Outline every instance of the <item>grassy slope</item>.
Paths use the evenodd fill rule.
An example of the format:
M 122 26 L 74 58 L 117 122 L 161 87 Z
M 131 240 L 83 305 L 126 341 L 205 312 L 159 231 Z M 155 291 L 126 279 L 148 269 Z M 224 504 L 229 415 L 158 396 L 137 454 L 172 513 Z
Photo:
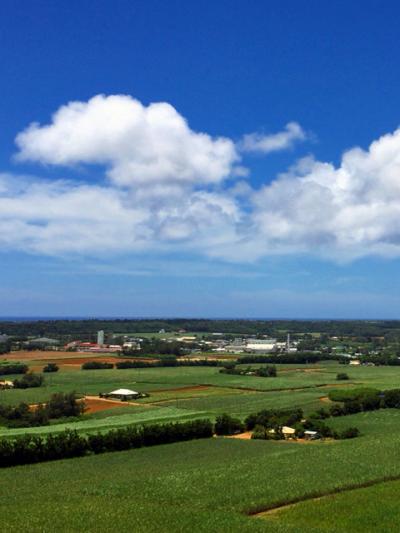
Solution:
M 396 531 L 396 526 L 400 521 L 400 509 L 398 504 L 400 493 L 400 481 L 390 481 L 366 488 L 351 491 L 301 503 L 265 517 L 267 530 L 275 524 L 290 531 L 296 527 L 301 531 L 336 533 L 350 532 L 355 533 L 361 533 L 375 531 L 379 533 Z
M 400 474 L 400 464 L 398 460 L 398 445 L 400 431 L 398 411 L 379 411 L 365 426 L 370 432 L 357 439 L 332 443 L 295 444 L 282 442 L 240 441 L 232 439 L 214 439 L 177 444 L 3 470 L 0 480 L 0 491 L 9 496 L 0 500 L 0 512 L 5 530 L 23 531 L 26 526 L 26 517 L 23 511 L 29 509 L 30 531 L 119 531 L 250 531 L 296 532 L 301 531 L 352 531 L 353 518 L 345 513 L 349 506 L 328 506 L 325 513 L 318 513 L 318 507 L 306 503 L 284 512 L 271 519 L 248 517 L 243 512 L 250 510 L 260 510 L 266 506 L 330 491 L 348 485 Z M 391 493 L 388 504 L 384 499 L 372 514 L 376 524 L 387 510 L 398 520 L 400 512 L 393 504 L 394 497 Z M 361 513 L 364 503 L 363 496 L 357 496 L 357 513 Z M 364 526 L 366 531 L 383 531 L 379 529 Z M 333 522 L 339 524 L 342 529 L 332 529 Z M 377 485 L 368 491 L 382 490 Z

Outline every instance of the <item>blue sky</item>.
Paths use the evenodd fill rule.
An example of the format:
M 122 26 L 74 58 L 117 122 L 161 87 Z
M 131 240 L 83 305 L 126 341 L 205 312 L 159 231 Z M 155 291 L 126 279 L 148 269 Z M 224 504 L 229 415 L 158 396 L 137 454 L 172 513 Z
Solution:
M 395 2 L 282 2 L 74 1 L 64 2 L 4 0 L 0 5 L 0 316 L 138 316 L 399 318 L 400 196 L 400 142 L 398 100 L 400 81 L 398 62 L 400 6 Z

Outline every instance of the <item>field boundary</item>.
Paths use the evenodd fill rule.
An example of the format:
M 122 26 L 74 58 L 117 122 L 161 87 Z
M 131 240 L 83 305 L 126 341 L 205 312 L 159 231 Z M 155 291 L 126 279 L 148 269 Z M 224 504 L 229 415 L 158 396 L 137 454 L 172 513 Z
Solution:
M 388 482 L 400 480 L 400 474 L 390 476 L 386 476 L 358 483 L 354 483 L 341 487 L 337 487 L 333 489 L 324 491 L 318 491 L 308 495 L 309 496 L 302 496 L 273 504 L 268 505 L 263 508 L 257 508 L 244 512 L 248 516 L 258 518 L 263 518 L 276 513 L 280 511 L 294 506 L 301 503 L 315 500 L 316 501 L 326 497 L 334 496 L 334 495 L 361 489 Z

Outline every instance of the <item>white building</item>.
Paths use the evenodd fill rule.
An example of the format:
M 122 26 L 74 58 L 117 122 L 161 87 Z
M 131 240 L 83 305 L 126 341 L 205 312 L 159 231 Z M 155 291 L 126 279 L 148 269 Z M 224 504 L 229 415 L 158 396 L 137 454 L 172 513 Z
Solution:
M 245 351 L 253 353 L 266 353 L 276 351 L 277 345 L 276 339 L 270 338 L 268 339 L 248 339 L 245 347 Z
M 97 344 L 100 346 L 104 345 L 104 332 L 105 331 L 101 330 L 97 332 Z

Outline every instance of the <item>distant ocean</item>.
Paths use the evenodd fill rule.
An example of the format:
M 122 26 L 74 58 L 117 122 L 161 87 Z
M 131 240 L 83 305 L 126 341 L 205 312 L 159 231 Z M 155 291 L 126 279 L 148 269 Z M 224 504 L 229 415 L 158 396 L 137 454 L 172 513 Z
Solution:
M 307 322 L 312 321 L 325 322 L 334 321 L 349 322 L 353 321 L 372 322 L 397 321 L 400 319 L 388 318 L 341 318 L 335 317 L 329 318 L 307 317 L 309 318 L 287 317 L 231 317 L 179 316 L 48 316 L 22 317 L 0 316 L 0 322 L 28 322 L 45 321 L 68 320 L 157 320 L 212 320 L 216 321 L 220 320 L 263 321 L 288 321 Z

